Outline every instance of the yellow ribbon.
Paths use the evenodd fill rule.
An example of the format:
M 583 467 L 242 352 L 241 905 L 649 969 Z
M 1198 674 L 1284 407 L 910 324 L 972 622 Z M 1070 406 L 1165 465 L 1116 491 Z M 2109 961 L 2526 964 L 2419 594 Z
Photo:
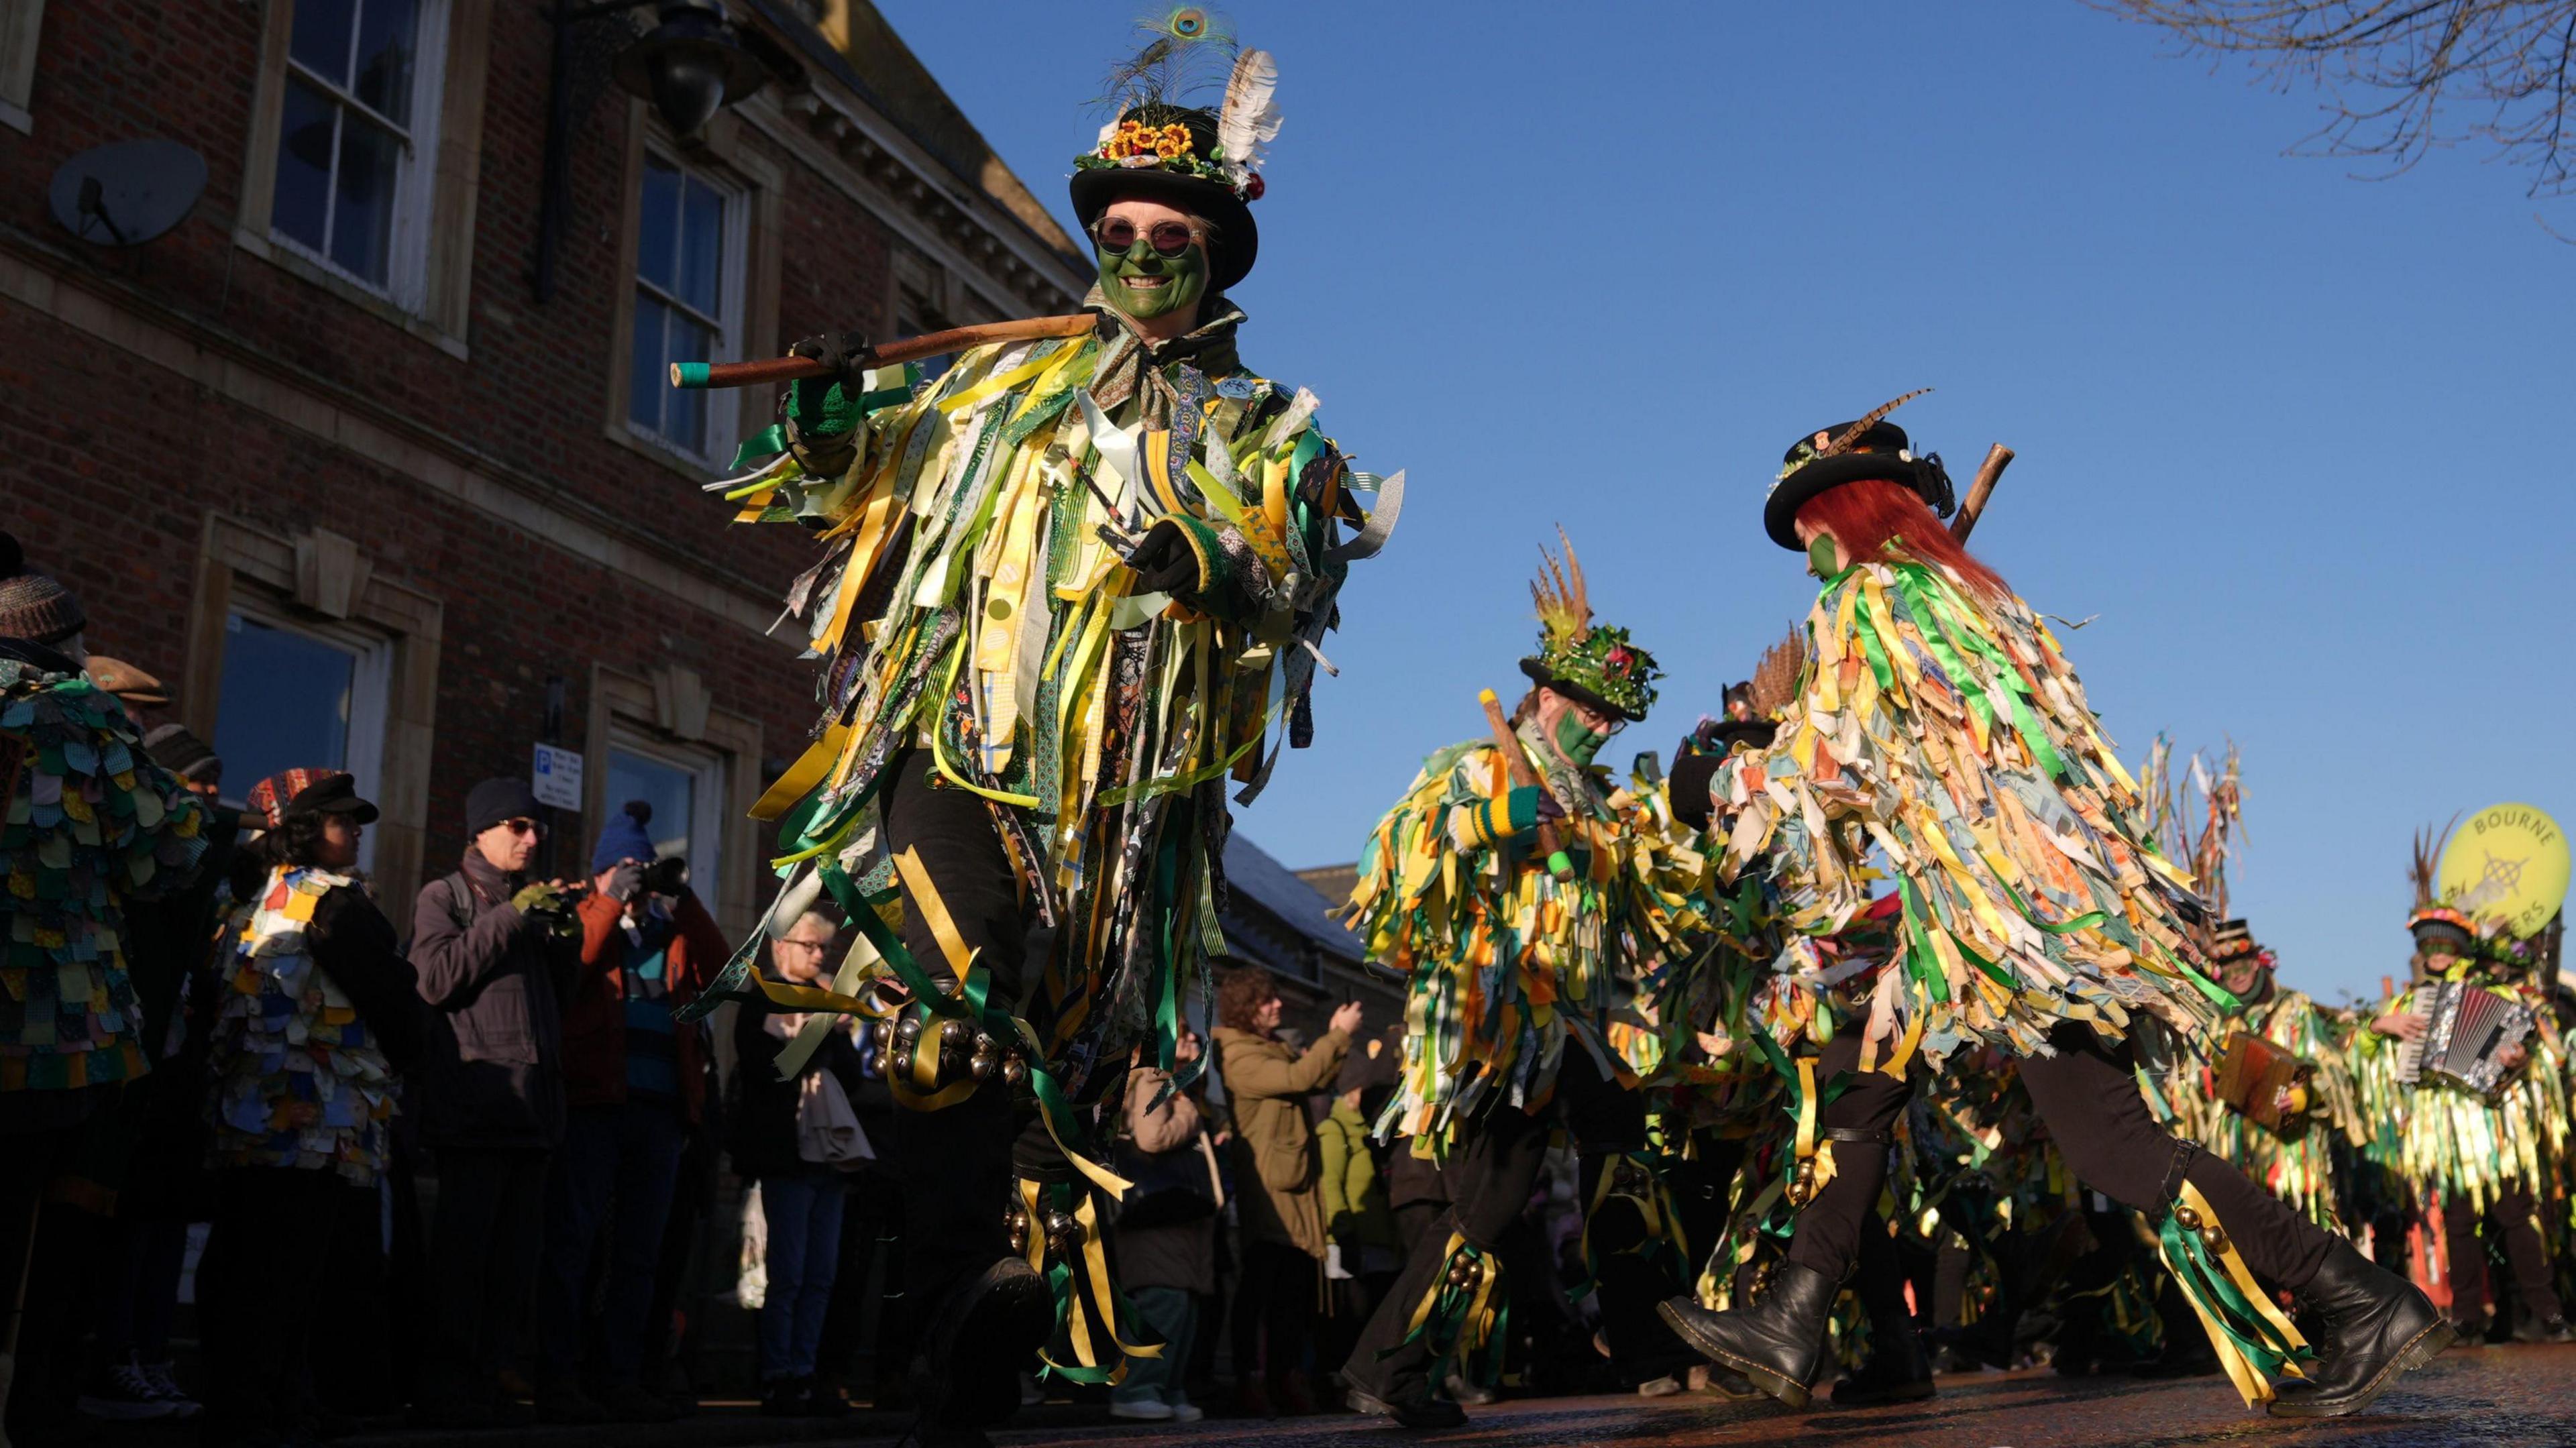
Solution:
M 2202 1324 L 2215 1353 L 2248 1408 L 2275 1398 L 2274 1389 L 2195 1294 L 2184 1293 Z M 2226 1249 L 2217 1255 L 2232 1282 L 2274 1332 L 2294 1350 L 2308 1344 L 2266 1291 L 2259 1287 L 2236 1248 L 2232 1235 L 2226 1236 Z M 2217 1214 L 2196 1186 L 2185 1180 L 2176 1206 L 2194 1211 L 2202 1222 L 2222 1225 Z M 2283 1365 L 2292 1376 L 2305 1377 L 2294 1360 Z M 2167 1258 L 2167 1268 L 2180 1278 L 2180 1266 Z
M 850 731 L 847 725 L 835 723 L 827 727 L 823 735 L 809 746 L 793 765 L 768 786 L 749 812 L 751 818 L 766 821 L 775 820 L 817 786 L 845 747 Z

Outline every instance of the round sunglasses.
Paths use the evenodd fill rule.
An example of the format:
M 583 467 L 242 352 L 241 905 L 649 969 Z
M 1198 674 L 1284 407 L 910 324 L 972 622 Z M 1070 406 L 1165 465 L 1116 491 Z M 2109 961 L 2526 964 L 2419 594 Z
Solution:
M 1131 253 L 1140 236 L 1162 257 L 1174 258 L 1182 255 L 1198 242 L 1195 230 L 1184 223 L 1176 221 L 1161 221 L 1142 231 L 1129 219 L 1117 217 L 1105 217 L 1094 223 L 1091 233 L 1097 245 L 1105 252 L 1118 255 Z

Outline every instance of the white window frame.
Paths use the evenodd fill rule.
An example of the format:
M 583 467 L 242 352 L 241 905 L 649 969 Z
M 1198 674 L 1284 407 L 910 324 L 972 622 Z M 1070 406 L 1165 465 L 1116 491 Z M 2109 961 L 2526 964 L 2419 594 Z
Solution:
M 693 889 L 704 899 L 714 899 L 723 862 L 723 823 L 730 808 L 726 775 L 727 759 L 718 751 L 659 741 L 621 723 L 611 723 L 609 755 L 622 753 L 689 775 L 691 783 L 688 858 Z M 607 816 L 623 807 L 623 800 L 609 799 L 605 802 L 600 829 Z M 605 780 L 612 760 L 602 759 L 599 766 Z
M 701 361 L 737 361 L 743 354 L 750 272 L 750 190 L 733 178 L 690 163 L 670 150 L 655 144 L 646 146 L 644 167 L 659 163 L 717 193 L 723 199 L 722 274 L 719 279 L 719 304 L 726 316 L 711 319 L 642 275 L 641 239 L 645 222 L 638 213 L 634 264 L 628 271 L 625 304 L 628 316 L 629 354 L 621 371 L 620 415 L 628 432 L 640 440 L 696 464 L 718 469 L 730 463 L 739 440 L 740 414 L 721 393 L 708 395 L 705 403 L 707 420 L 704 451 L 693 451 L 633 419 L 631 391 L 633 331 L 640 321 L 639 299 L 645 295 L 709 327 L 717 340 L 711 355 Z M 643 190 L 639 171 L 638 197 Z
M 349 109 L 359 110 L 401 138 L 385 281 L 380 283 L 344 268 L 327 254 L 331 211 L 326 209 L 325 242 L 318 250 L 276 227 L 272 198 L 269 242 L 369 293 L 386 298 L 409 313 L 423 314 L 427 308 L 430 217 L 433 207 L 450 19 L 449 0 L 417 0 L 415 65 L 410 86 L 411 119 L 404 125 L 366 105 L 336 82 L 307 70 L 287 49 L 283 77 L 321 91 L 342 114 L 335 122 L 332 170 L 326 178 L 326 196 L 333 194 L 341 148 L 337 142 Z M 358 26 L 352 25 L 351 46 L 357 43 Z M 284 145 L 282 129 L 271 145 Z
M 239 616 L 277 631 L 293 634 L 353 657 L 344 769 L 351 775 L 359 797 L 372 801 L 381 797 L 395 653 L 394 641 L 362 628 L 292 617 L 285 610 L 267 605 L 265 600 L 237 594 L 228 607 L 225 633 L 230 634 L 230 616 Z M 235 778 L 228 772 L 223 790 L 224 802 L 238 808 L 256 779 Z M 371 830 L 362 836 L 358 868 L 372 871 L 376 836 Z M 217 699 L 218 728 L 222 701 Z

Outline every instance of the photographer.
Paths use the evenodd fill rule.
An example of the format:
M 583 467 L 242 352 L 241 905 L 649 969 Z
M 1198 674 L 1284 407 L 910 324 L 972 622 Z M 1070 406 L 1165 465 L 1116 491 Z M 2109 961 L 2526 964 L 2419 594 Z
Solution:
M 554 1156 L 548 1189 L 544 1271 L 538 1290 L 541 1363 L 536 1402 L 541 1422 L 668 1422 L 682 1411 L 643 1387 L 644 1340 L 667 1215 L 688 1130 L 704 1111 L 703 1028 L 675 1025 L 672 1011 L 688 1003 L 730 954 L 722 932 L 688 887 L 685 859 L 659 858 L 647 832 L 650 804 L 632 800 L 602 831 L 591 858 L 593 890 L 576 909 L 582 930 L 580 965 L 564 1007 L 564 1075 L 568 1112 L 563 1143 Z M 594 1398 L 578 1378 L 595 1238 L 604 1220 L 614 1223 L 603 1272 L 601 1395 Z
M 525 780 L 494 777 L 474 786 L 466 802 L 467 847 L 457 871 L 424 885 L 414 909 L 412 959 L 430 1018 L 429 1066 L 420 1099 L 423 1135 L 437 1156 L 438 1205 L 430 1250 L 436 1335 L 414 1411 L 423 1426 L 453 1429 L 493 1426 L 518 1415 L 501 1393 L 499 1372 L 517 1350 L 539 1258 L 548 1157 L 562 1139 L 565 1115 L 560 1004 L 580 957 L 580 923 L 573 913 L 573 890 L 561 881 L 531 881 L 525 873 L 543 833 L 539 804 Z

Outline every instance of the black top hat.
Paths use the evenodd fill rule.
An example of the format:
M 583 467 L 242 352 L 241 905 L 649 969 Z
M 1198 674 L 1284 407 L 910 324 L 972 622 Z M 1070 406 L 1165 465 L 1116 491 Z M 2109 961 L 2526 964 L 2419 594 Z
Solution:
M 1947 517 L 1955 507 L 1952 484 L 1937 454 L 1914 456 L 1905 430 L 1880 416 L 1861 424 L 1848 421 L 1803 437 L 1784 454 L 1784 466 L 1767 499 L 1764 511 L 1765 529 L 1774 542 L 1792 551 L 1803 550 L 1794 528 L 1796 513 L 1808 500 L 1842 484 L 1873 478 L 1894 482 L 1915 492 L 1939 516 Z M 1848 442 L 1840 441 L 1857 426 L 1861 431 Z
M 2269 953 L 2254 940 L 2244 918 L 2219 921 L 2210 952 L 2210 959 L 2213 964 L 2226 964 L 2248 957 L 2266 957 Z
M 1215 231 L 1208 247 L 1213 289 L 1220 292 L 1242 280 L 1252 269 L 1258 253 L 1258 228 L 1247 203 L 1263 190 L 1257 172 L 1241 196 L 1234 186 L 1199 171 L 1216 171 L 1217 118 L 1206 110 L 1146 103 L 1122 114 L 1118 127 L 1133 125 L 1149 133 L 1176 126 L 1187 135 L 1187 155 L 1155 158 L 1154 164 L 1129 166 L 1107 157 L 1106 152 L 1134 149 L 1135 141 L 1113 134 L 1098 151 L 1081 158 L 1070 182 L 1071 198 L 1079 221 L 1087 234 L 1108 206 L 1124 195 L 1152 199 L 1205 220 Z

